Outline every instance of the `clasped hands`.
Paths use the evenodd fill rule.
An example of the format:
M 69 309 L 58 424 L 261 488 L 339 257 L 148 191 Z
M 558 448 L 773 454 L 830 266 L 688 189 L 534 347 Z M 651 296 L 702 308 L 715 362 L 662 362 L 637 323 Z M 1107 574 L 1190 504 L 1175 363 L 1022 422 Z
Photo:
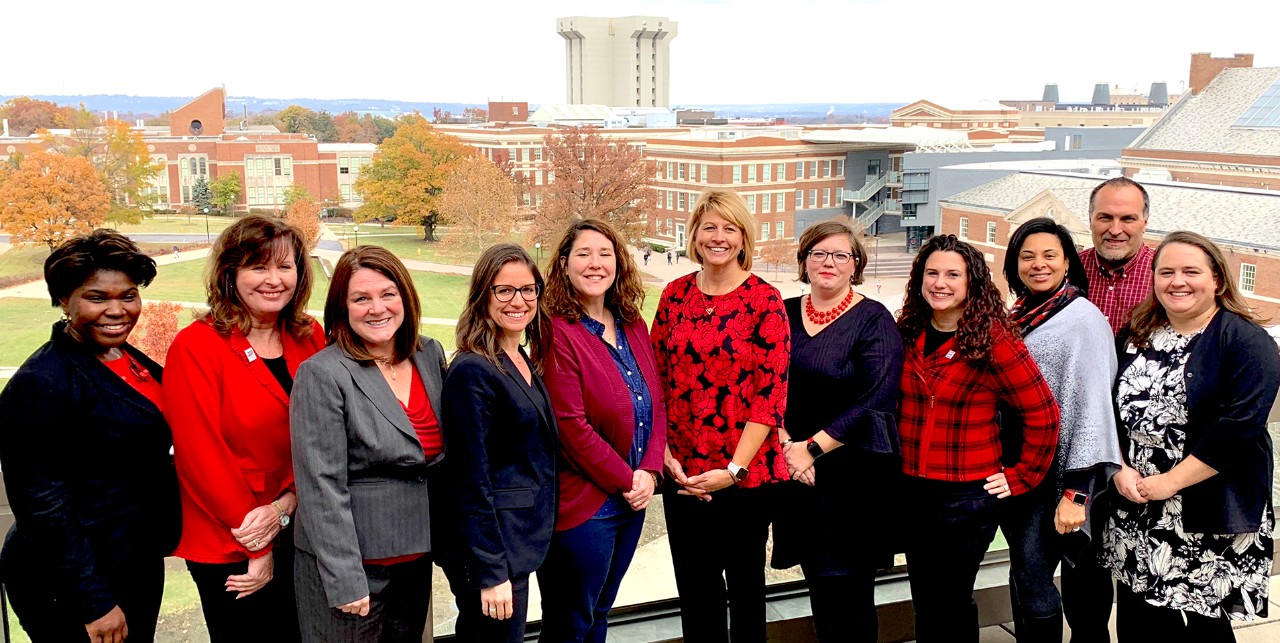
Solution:
M 679 494 L 693 496 L 703 501 L 712 501 L 712 492 L 734 485 L 736 481 L 727 469 L 716 469 L 691 476 L 686 476 L 682 466 L 677 460 L 668 453 L 664 458 L 664 466 L 668 474 L 676 483 L 680 485 Z
M 809 452 L 805 443 L 792 441 L 786 438 L 781 443 L 788 472 L 791 478 L 812 487 L 815 483 L 815 472 L 813 468 L 815 460 Z
M 1145 477 L 1135 469 L 1127 465 L 1123 465 L 1120 471 L 1116 473 L 1113 479 L 1117 489 L 1123 497 L 1135 503 L 1144 504 L 1150 501 L 1158 501 L 1165 500 L 1178 493 L 1179 489 L 1168 473 L 1157 474 Z

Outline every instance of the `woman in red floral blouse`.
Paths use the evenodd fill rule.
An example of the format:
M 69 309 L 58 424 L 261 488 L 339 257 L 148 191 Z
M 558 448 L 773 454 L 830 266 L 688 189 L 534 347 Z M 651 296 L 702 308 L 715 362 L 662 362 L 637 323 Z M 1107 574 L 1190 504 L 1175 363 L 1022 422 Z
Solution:
M 668 493 L 663 501 L 680 603 L 683 634 L 686 643 L 723 642 L 748 643 L 765 641 L 764 564 L 773 483 L 789 479 L 777 432 L 785 414 L 790 337 L 784 306 L 777 290 L 749 272 L 754 248 L 754 221 L 740 195 L 715 189 L 701 195 L 689 219 L 688 254 L 703 270 L 672 281 L 664 290 L 651 333 L 668 411 L 668 439 L 665 467 L 677 493 Z M 732 632 L 726 625 L 724 606 L 727 595 Z

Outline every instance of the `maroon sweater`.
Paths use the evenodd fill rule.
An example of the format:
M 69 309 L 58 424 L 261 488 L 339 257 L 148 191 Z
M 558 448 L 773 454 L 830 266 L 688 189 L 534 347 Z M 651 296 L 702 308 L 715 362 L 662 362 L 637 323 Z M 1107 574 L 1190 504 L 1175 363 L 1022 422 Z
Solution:
M 559 428 L 560 452 L 567 464 L 558 471 L 559 499 L 555 530 L 562 531 L 581 525 L 595 515 L 608 497 L 632 489 L 633 471 L 626 461 L 634 439 L 635 418 L 629 392 L 605 343 L 580 323 L 553 317 L 553 332 L 556 339 L 544 378 Z M 652 432 L 639 469 L 661 474 L 666 440 L 667 418 L 650 339 L 644 320 L 640 319 L 627 324 L 622 329 L 649 388 L 653 406 Z

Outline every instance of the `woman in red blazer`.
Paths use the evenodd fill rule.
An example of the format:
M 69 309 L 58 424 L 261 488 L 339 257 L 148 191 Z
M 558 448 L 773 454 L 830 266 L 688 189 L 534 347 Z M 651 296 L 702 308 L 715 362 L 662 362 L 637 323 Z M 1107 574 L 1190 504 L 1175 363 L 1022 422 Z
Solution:
M 639 541 L 647 506 L 652 497 L 662 467 L 666 425 L 665 408 L 647 327 L 640 315 L 644 292 L 638 269 L 618 231 L 602 220 L 586 219 L 573 223 L 559 244 L 549 275 L 544 300 L 552 316 L 555 341 L 545 378 L 559 429 L 560 451 L 566 464 L 559 472 L 558 513 L 550 551 L 539 573 L 543 615 L 541 642 L 605 641 L 608 614 Z
M 227 641 L 295 641 L 299 638 L 292 581 L 292 534 L 286 528 L 296 508 L 289 435 L 289 396 L 298 364 L 325 347 L 323 330 L 304 310 L 313 283 L 304 238 L 296 228 L 276 219 L 252 215 L 234 223 L 219 236 L 212 249 L 207 288 L 210 312 L 178 334 L 167 355 L 163 410 L 172 430 L 183 514 L 182 536 L 174 555 L 184 558 L 197 586 L 212 643 Z

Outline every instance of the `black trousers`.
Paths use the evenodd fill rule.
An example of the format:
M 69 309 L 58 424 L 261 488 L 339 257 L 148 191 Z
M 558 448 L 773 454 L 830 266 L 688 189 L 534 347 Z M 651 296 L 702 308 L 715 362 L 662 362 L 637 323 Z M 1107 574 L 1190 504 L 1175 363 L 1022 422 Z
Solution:
M 1234 643 L 1236 639 L 1229 619 L 1208 617 L 1192 612 L 1151 605 L 1134 593 L 1123 583 L 1117 583 L 1116 626 L 1118 643 L 1168 643 L 1174 641 L 1185 641 L 1199 643 Z
M 681 496 L 673 491 L 664 494 L 664 508 L 681 613 L 684 643 L 726 643 L 732 638 L 733 643 L 764 643 L 766 638 L 765 587 L 764 571 L 766 546 L 775 484 L 748 489 L 732 487 L 716 491 L 710 503 L 688 496 Z M 726 627 L 726 599 L 728 603 L 728 623 Z
M 1099 563 L 1101 541 L 1100 537 L 1065 552 L 1060 571 L 1061 594 L 1063 610 L 1073 643 L 1111 643 L 1109 624 L 1115 598 L 1115 592 L 1112 574 Z M 1091 519 L 1097 527 L 1096 531 L 1100 534 L 1110 512 L 1110 504 L 1107 500 L 1107 495 L 1100 495 L 1091 504 Z
M 14 612 L 26 633 L 33 643 L 76 643 L 89 641 L 85 625 L 75 615 L 69 614 L 55 600 L 55 589 L 49 582 L 48 569 L 31 569 L 11 563 L 5 567 L 5 589 Z M 154 639 L 164 584 L 164 559 L 157 556 L 123 564 L 106 573 L 107 583 L 125 616 L 129 643 L 151 643 Z
M 523 643 L 525 636 L 529 599 L 529 575 L 519 575 L 511 578 L 513 599 L 513 613 L 511 618 L 504 620 L 493 619 L 483 614 L 481 610 L 480 590 L 465 585 L 461 573 L 452 573 L 447 569 L 446 574 L 449 578 L 451 589 L 455 596 L 459 612 L 455 626 L 454 640 L 458 643 Z
M 300 643 L 293 580 L 294 552 L 291 529 L 284 529 L 273 545 L 274 570 L 272 580 L 253 594 L 236 600 L 236 593 L 226 591 L 225 583 L 229 576 L 247 573 L 248 560 L 233 563 L 211 564 L 187 561 L 187 566 L 199 593 L 211 643 Z
M 915 614 L 916 640 L 920 643 L 976 643 L 979 639 L 978 612 L 972 597 L 977 572 L 997 529 L 997 499 L 982 488 L 986 481 L 946 482 L 903 476 L 904 501 L 913 513 L 907 551 L 908 574 Z
M 389 565 L 363 565 L 369 588 L 370 607 L 368 616 L 352 615 L 330 606 L 320 575 L 318 558 L 306 551 L 296 550 L 294 576 L 299 626 L 303 641 L 310 643 L 420 643 L 425 630 L 431 592 L 432 568 L 430 555 L 425 555 L 415 560 Z

